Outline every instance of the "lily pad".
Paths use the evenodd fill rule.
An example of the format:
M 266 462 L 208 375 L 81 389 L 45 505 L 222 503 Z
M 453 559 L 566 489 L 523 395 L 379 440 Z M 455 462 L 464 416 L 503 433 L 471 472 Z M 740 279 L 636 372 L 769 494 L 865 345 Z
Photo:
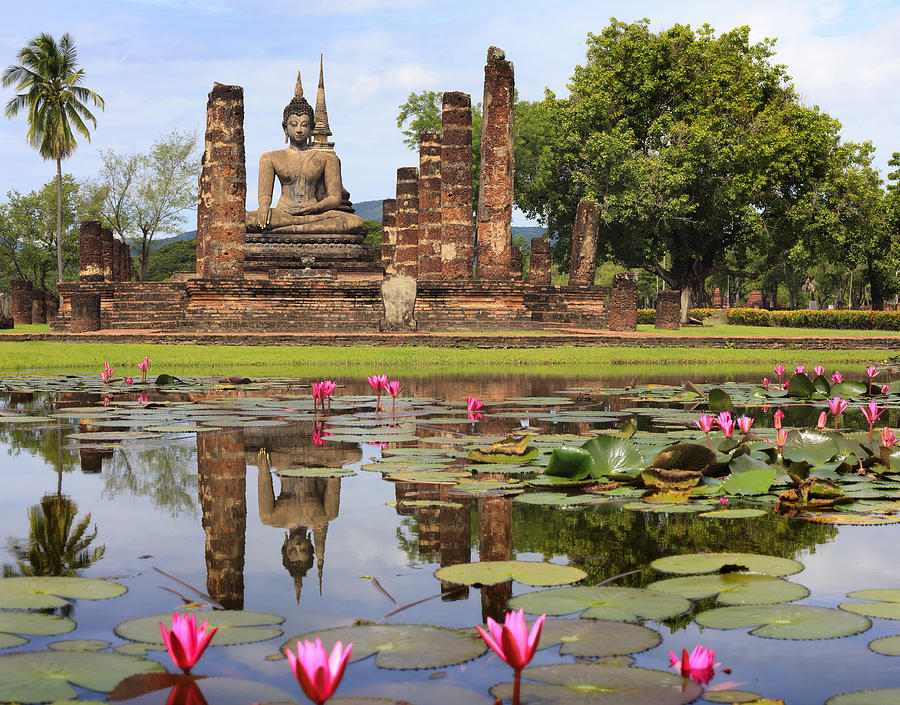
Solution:
M 868 646 L 871 650 L 883 655 L 892 656 L 900 656 L 900 635 L 882 637 L 869 642 Z
M 159 434 L 154 433 L 131 431 L 123 431 L 119 432 L 111 431 L 103 431 L 99 432 L 89 432 L 68 434 L 68 438 L 76 440 L 87 441 L 115 442 L 125 440 L 134 440 L 160 438 Z
M 522 671 L 523 678 L 537 683 L 523 682 L 521 689 L 522 702 L 534 705 L 643 705 L 650 702 L 656 705 L 684 705 L 697 699 L 703 690 L 698 684 L 669 672 L 641 668 L 602 664 L 577 663 L 530 667 Z M 512 698 L 513 683 L 501 683 L 491 688 L 490 692 L 492 696 L 502 700 Z
M 583 487 L 594 483 L 593 479 L 575 480 L 564 477 L 556 477 L 545 475 L 538 475 L 538 476 L 524 480 L 525 484 L 532 487 L 549 487 L 560 488 Z
M 601 658 L 636 653 L 655 647 L 662 641 L 658 632 L 643 626 L 617 621 L 610 621 L 560 618 L 545 621 L 537 649 L 542 649 L 560 644 L 560 654 L 586 658 Z
M 837 525 L 848 525 L 871 526 L 895 524 L 900 523 L 900 517 L 896 516 L 873 516 L 861 514 L 830 512 L 813 513 L 805 512 L 794 516 L 792 518 L 807 522 Z
M 883 688 L 875 689 L 861 690 L 837 695 L 830 698 L 825 702 L 825 705 L 894 705 L 900 701 L 900 688 Z
M 680 503 L 676 504 L 661 502 L 662 503 L 635 502 L 623 505 L 624 509 L 632 511 L 638 511 L 650 513 L 689 513 L 702 512 L 708 509 L 707 505 Z
M 702 626 L 719 629 L 745 629 L 754 627 L 749 633 L 762 637 L 780 639 L 809 640 L 827 639 L 848 636 L 866 631 L 871 627 L 871 621 L 865 617 L 836 609 L 807 605 L 750 605 L 716 608 L 699 614 L 695 621 Z
M 530 614 L 566 615 L 581 612 L 582 619 L 601 619 L 615 621 L 634 621 L 638 619 L 663 619 L 681 614 L 690 609 L 691 604 L 687 599 L 668 593 L 645 589 L 607 586 L 577 586 L 526 593 L 513 598 L 507 603 L 511 609 L 523 609 Z
M 775 479 L 776 472 L 774 468 L 748 470 L 743 472 L 734 472 L 726 478 L 722 486 L 724 493 L 732 495 L 759 495 L 767 493 Z
M 350 477 L 357 475 L 355 471 L 341 468 L 289 468 L 291 469 L 278 470 L 277 474 L 282 477 L 296 477 L 327 478 Z
M 46 609 L 60 607 L 68 604 L 66 598 L 98 600 L 116 597 L 126 592 L 127 588 L 121 584 L 106 580 L 75 577 L 13 577 L 0 580 L 0 609 Z
M 772 556 L 744 553 L 732 553 L 706 553 L 684 554 L 660 558 L 651 562 L 651 566 L 660 572 L 687 575 L 717 572 L 725 566 L 739 566 L 749 572 L 777 576 L 791 575 L 800 572 L 803 568 L 802 564 L 794 560 Z
M 53 650 L 68 651 L 99 651 L 105 649 L 111 645 L 109 641 L 93 639 L 73 639 L 67 640 L 59 641 L 48 644 L 49 648 Z
M 706 690 L 703 695 L 703 700 L 707 702 L 722 703 L 754 703 L 762 700 L 763 696 L 755 692 L 731 689 L 733 690 L 722 690 L 718 691 L 712 690 Z M 774 701 L 768 701 L 770 704 Z M 763 705 L 763 703 L 758 704 Z
M 723 509 L 700 513 L 696 516 L 707 518 L 724 519 L 736 519 L 751 518 L 763 516 L 767 513 L 764 510 L 752 508 L 742 508 L 738 509 Z
M 309 632 L 288 640 L 283 646 L 293 649 L 298 641 L 320 638 L 329 654 L 334 643 L 339 640 L 346 644 L 352 642 L 354 646 L 349 661 L 355 662 L 376 654 L 375 664 L 379 667 L 398 670 L 446 667 L 462 663 L 481 656 L 488 648 L 486 644 L 479 636 L 441 627 L 412 624 L 383 625 L 363 624 Z
M 803 586 L 769 575 L 739 572 L 719 573 L 665 579 L 649 584 L 647 589 L 673 593 L 689 599 L 700 599 L 717 595 L 717 602 L 728 605 L 761 604 L 777 604 L 802 599 L 809 595 L 809 590 Z
M 851 592 L 847 595 L 851 598 L 874 601 L 861 603 L 840 603 L 837 607 L 855 614 L 886 619 L 900 619 L 900 589 L 870 589 Z
M 511 579 L 523 584 L 533 586 L 550 586 L 570 584 L 586 578 L 587 574 L 579 568 L 543 562 L 513 561 L 483 561 L 481 562 L 459 564 L 438 569 L 433 575 L 441 581 L 461 585 L 495 585 Z
M 195 611 L 198 624 L 208 619 L 209 627 L 219 627 L 209 644 L 218 646 L 251 643 L 263 641 L 280 636 L 282 632 L 280 628 L 271 626 L 281 624 L 284 620 L 280 615 L 247 611 L 229 610 Z M 164 644 L 159 626 L 160 622 L 168 626 L 171 622 L 171 614 L 163 614 L 123 621 L 113 629 L 118 636 L 132 641 L 159 645 Z
M 720 388 L 715 388 L 710 390 L 708 396 L 708 406 L 709 410 L 715 412 L 732 411 L 733 407 L 733 403 L 729 394 Z
M 836 442 L 828 435 L 822 432 L 814 430 L 804 430 L 792 429 L 787 434 L 783 449 L 784 458 L 793 462 L 799 462 L 804 461 L 813 466 L 825 464 L 841 452 Z
M 27 639 L 15 635 L 51 636 L 67 633 L 74 630 L 76 626 L 74 621 L 56 615 L 50 614 L 23 612 L 0 612 L 0 648 L 7 648 L 27 643 Z
M 593 463 L 590 470 L 590 477 L 599 478 L 608 475 L 619 475 L 636 476 L 645 466 L 641 453 L 632 441 L 628 439 L 609 436 L 599 436 L 585 442 L 580 448 L 589 452 L 593 458 Z
M 563 493 L 545 492 L 535 492 L 517 496 L 514 501 L 520 503 L 548 506 L 558 506 L 563 507 L 576 506 L 580 506 L 609 503 L 611 500 L 602 496 L 594 494 L 569 496 Z

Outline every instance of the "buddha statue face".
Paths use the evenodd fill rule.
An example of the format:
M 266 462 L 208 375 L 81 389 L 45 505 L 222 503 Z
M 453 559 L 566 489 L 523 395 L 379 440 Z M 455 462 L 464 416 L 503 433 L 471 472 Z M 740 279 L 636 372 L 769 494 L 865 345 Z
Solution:
M 305 147 L 311 134 L 313 126 L 312 121 L 306 113 L 300 115 L 292 114 L 288 116 L 284 127 L 286 136 L 291 144 L 300 147 Z

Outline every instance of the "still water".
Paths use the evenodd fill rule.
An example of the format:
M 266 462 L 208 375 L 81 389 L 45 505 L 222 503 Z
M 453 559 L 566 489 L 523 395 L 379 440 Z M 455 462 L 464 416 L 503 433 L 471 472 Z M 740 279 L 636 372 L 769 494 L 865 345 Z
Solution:
M 112 412 L 101 406 L 104 394 L 74 378 L 31 378 L 32 393 L 20 377 L 9 392 L 0 387 L 0 411 L 52 417 L 51 421 L 0 425 L 0 563 L 17 575 L 16 552 L 29 544 L 29 509 L 42 503 L 72 502 L 79 520 L 90 515 L 89 537 L 97 529 L 77 572 L 84 577 L 112 577 L 129 588 L 122 597 L 98 601 L 76 600 L 65 614 L 79 626 L 64 637 L 29 636 L 29 644 L 0 652 L 41 649 L 60 639 L 99 639 L 122 645 L 113 627 L 131 618 L 167 613 L 189 601 L 280 615 L 282 635 L 264 642 L 209 649 L 195 672 L 266 684 L 304 702 L 285 660 L 276 658 L 286 639 L 314 630 L 368 621 L 389 624 L 430 624 L 462 629 L 503 615 L 508 598 L 536 589 L 512 581 L 483 588 L 446 585 L 432 575 L 438 567 L 480 560 L 541 560 L 583 568 L 589 585 L 628 572 L 615 585 L 641 587 L 659 578 L 647 565 L 657 557 L 701 551 L 744 551 L 795 558 L 805 569 L 791 578 L 811 591 L 800 603 L 834 607 L 853 590 L 900 587 L 897 526 L 839 527 L 798 522 L 772 514 L 752 520 L 710 521 L 687 515 L 629 513 L 616 504 L 581 508 L 526 505 L 504 496 L 460 496 L 434 485 L 386 481 L 381 474 L 360 469 L 396 446 L 417 446 L 416 442 L 356 442 L 317 435 L 341 430 L 311 421 L 307 380 L 275 381 L 248 389 L 196 384 L 190 390 L 162 395 L 150 386 L 149 401 L 194 402 L 197 406 L 189 424 L 221 429 L 184 432 L 160 431 L 149 437 L 95 443 L 69 437 L 72 433 L 137 430 L 179 419 L 173 409 L 160 407 L 154 420 L 140 424 L 115 409 L 133 409 L 138 391 L 113 395 Z M 764 639 L 740 630 L 703 629 L 688 615 L 645 624 L 661 632 L 662 644 L 634 656 L 636 666 L 667 670 L 669 652 L 703 643 L 730 672 L 714 679 L 790 703 L 820 703 L 839 692 L 900 686 L 900 658 L 874 654 L 866 645 L 874 638 L 900 633 L 897 622 L 875 618 L 868 632 L 839 639 L 808 641 Z M 621 379 L 497 376 L 406 379 L 400 399 L 414 397 L 420 404 L 416 422 L 405 421 L 407 430 L 419 437 L 499 436 L 529 426 L 538 433 L 583 433 L 621 421 L 635 402 L 608 389 L 629 385 L 631 374 Z M 371 658 L 349 665 L 337 696 L 376 696 L 420 705 L 493 702 L 488 689 L 511 678 L 507 666 L 489 654 L 460 665 L 429 670 L 381 670 Z M 363 380 L 343 380 L 334 414 L 376 419 L 371 391 Z M 343 478 L 278 477 L 277 471 L 303 467 L 349 468 L 358 474 Z M 547 419 L 558 409 L 623 412 L 612 420 L 554 422 Z M 458 409 L 468 394 L 488 401 L 483 419 L 470 423 Z M 538 651 L 533 664 L 572 662 L 555 647 Z M 452 499 L 455 506 L 403 507 L 402 499 Z M 79 689 L 80 700 L 105 700 L 105 695 Z M 683 383 L 683 378 L 639 379 L 639 383 Z M 173 670 L 164 651 L 146 654 Z M 501 401 L 543 398 L 537 411 L 526 402 Z M 267 399 L 264 413 L 245 413 Z

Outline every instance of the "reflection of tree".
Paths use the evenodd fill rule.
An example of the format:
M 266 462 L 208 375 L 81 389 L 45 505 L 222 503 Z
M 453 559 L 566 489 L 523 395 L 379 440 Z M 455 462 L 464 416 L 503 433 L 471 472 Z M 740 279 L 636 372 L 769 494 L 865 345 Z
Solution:
M 45 496 L 41 502 L 27 510 L 30 526 L 28 539 L 9 539 L 9 549 L 16 559 L 16 566 L 4 565 L 3 576 L 77 576 L 79 572 L 91 566 L 102 558 L 105 550 L 104 544 L 90 551 L 90 546 L 97 536 L 96 525 L 92 533 L 88 533 L 91 517 L 90 512 L 77 521 L 77 505 L 70 499 L 59 494 Z
M 196 516 L 197 477 L 192 471 L 194 466 L 195 447 L 191 438 L 191 445 L 173 443 L 136 450 L 121 451 L 107 460 L 103 473 L 104 485 L 104 498 L 112 500 L 123 495 L 128 497 L 145 496 L 157 507 L 165 509 L 174 517 L 184 514 Z

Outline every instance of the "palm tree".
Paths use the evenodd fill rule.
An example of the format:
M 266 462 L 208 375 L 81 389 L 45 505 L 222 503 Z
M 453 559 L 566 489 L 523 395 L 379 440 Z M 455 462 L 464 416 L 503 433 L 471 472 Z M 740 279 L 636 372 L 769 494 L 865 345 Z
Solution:
M 57 160 L 57 250 L 58 282 L 63 281 L 62 260 L 62 178 L 61 161 L 71 155 L 77 146 L 75 132 L 90 141 L 90 134 L 84 121 L 90 121 L 96 129 L 96 119 L 84 103 L 88 101 L 103 109 L 104 101 L 97 93 L 80 85 L 86 73 L 77 64 L 76 48 L 70 35 L 65 33 L 58 44 L 50 34 L 42 33 L 19 51 L 17 57 L 19 64 L 7 67 L 2 76 L 3 88 L 15 84 L 18 94 L 5 105 L 5 115 L 9 118 L 16 116 L 20 110 L 27 110 L 28 131 L 26 140 L 43 158 Z

